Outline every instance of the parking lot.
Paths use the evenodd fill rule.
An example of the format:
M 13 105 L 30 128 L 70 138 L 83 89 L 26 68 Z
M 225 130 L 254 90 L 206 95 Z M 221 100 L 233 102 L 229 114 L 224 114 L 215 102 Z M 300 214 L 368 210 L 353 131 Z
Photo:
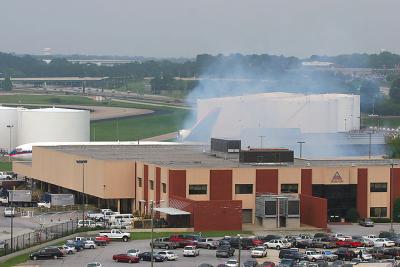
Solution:
M 120 253 L 124 253 L 129 249 L 135 248 L 140 249 L 141 252 L 150 251 L 149 240 L 140 240 L 138 241 L 131 241 L 126 243 L 114 241 L 105 247 L 98 247 L 92 250 L 88 249 L 65 257 L 61 259 L 53 260 L 46 260 L 28 261 L 26 265 L 38 264 L 42 267 L 63 266 L 86 266 L 87 263 L 94 261 L 100 262 L 104 266 L 120 266 L 126 263 L 117 263 L 112 260 L 112 255 Z M 214 250 L 200 249 L 200 255 L 196 257 L 182 257 L 182 249 L 173 250 L 179 257 L 178 261 L 173 261 L 158 263 L 153 263 L 157 266 L 166 266 L 196 267 L 203 263 L 209 263 L 215 266 L 221 263 L 224 263 L 228 260 L 224 258 L 215 258 L 216 251 Z M 262 262 L 269 260 L 275 262 L 279 262 L 278 255 L 280 251 L 274 250 L 268 250 L 268 256 L 258 260 Z M 241 261 L 243 262 L 251 258 L 249 249 L 241 252 Z M 134 266 L 149 266 L 151 262 L 142 261 L 138 263 Z M 238 250 L 236 250 L 233 258 L 237 259 Z

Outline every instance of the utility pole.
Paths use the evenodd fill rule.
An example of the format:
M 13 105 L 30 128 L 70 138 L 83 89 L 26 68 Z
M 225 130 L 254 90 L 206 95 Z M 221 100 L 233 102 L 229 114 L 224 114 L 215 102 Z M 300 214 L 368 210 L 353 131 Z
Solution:
M 241 235 L 239 234 L 237 235 L 239 240 L 238 241 L 239 245 L 238 243 L 238 251 L 239 249 L 238 254 L 238 266 L 241 266 Z
M 82 219 L 83 227 L 85 227 L 85 203 L 86 205 L 85 196 L 85 165 L 87 162 L 87 160 L 76 160 L 77 165 L 78 164 L 82 164 Z
M 301 157 L 299 157 L 301 160 L 302 156 L 302 145 L 306 142 L 304 141 L 300 141 L 296 142 L 300 145 L 299 156 Z
M 9 128 L 9 157 L 8 157 L 10 162 L 11 162 L 11 158 L 12 146 L 12 129 L 14 126 L 15 125 L 10 124 L 5 127 Z
M 263 138 L 267 137 L 263 135 L 262 135 L 259 136 L 260 140 L 260 148 L 263 148 Z
M 153 215 L 154 201 L 150 201 L 150 205 L 151 213 L 151 245 L 152 243 L 151 250 L 151 267 L 153 267 L 154 262 L 153 255 L 153 250 L 154 247 L 153 243 L 154 245 L 153 241 L 154 243 L 153 236 L 154 228 L 153 219 Z
M 13 233 L 13 219 L 15 215 L 15 208 L 13 202 L 13 197 L 15 189 L 15 186 L 13 186 L 13 191 L 11 195 L 10 203 L 11 207 L 11 219 L 10 223 L 11 231 L 10 230 L 11 238 L 11 252 L 15 251 L 14 250 L 14 246 Z

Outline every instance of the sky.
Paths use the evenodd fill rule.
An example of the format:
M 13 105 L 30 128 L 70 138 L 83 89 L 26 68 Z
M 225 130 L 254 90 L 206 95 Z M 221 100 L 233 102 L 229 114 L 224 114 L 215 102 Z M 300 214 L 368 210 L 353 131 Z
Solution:
M 196 0 L 34 0 L 0 0 L 0 51 L 20 53 L 41 54 L 44 48 L 51 48 L 52 54 L 76 54 L 163 57 L 193 57 L 198 54 L 228 54 L 232 53 L 255 54 L 269 54 L 304 57 L 315 54 L 324 55 L 332 55 L 354 53 L 378 53 L 383 50 L 400 53 L 400 17 L 398 13 L 400 9 L 400 0 Z

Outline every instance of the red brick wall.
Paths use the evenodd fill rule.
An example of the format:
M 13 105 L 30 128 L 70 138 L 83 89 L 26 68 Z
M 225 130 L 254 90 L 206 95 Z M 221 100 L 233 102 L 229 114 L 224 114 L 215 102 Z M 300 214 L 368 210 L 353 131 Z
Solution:
M 169 196 L 176 196 L 186 198 L 186 170 L 169 170 L 169 181 L 168 179 Z
M 148 199 L 149 201 L 148 196 L 148 165 L 144 165 L 144 177 L 143 181 L 144 191 L 145 209 L 147 212 L 148 208 Z
M 368 217 L 368 169 L 364 168 L 359 168 L 357 171 L 357 210 L 359 214 L 360 217 Z
M 193 215 L 194 219 L 194 229 L 196 232 L 201 231 L 210 231 L 229 230 L 238 231 L 242 230 L 242 202 L 237 200 L 215 200 L 213 201 L 196 201 L 194 207 L 194 211 Z
M 391 216 L 393 212 L 392 213 L 392 208 L 394 204 L 395 199 L 399 197 L 400 197 L 400 168 L 393 168 L 390 181 L 391 186 L 390 187 L 391 190 L 390 194 L 391 198 L 391 206 L 389 212 L 388 210 L 388 215 Z
M 312 169 L 302 169 L 301 172 L 301 194 L 306 195 L 312 195 Z
M 256 193 L 273 193 L 277 194 L 278 192 L 278 170 L 276 169 L 257 169 L 256 172 Z
M 232 170 L 210 170 L 210 200 L 232 200 Z
M 325 229 L 327 228 L 327 199 L 319 198 L 308 195 L 304 195 L 300 194 L 300 222 L 307 225 Z

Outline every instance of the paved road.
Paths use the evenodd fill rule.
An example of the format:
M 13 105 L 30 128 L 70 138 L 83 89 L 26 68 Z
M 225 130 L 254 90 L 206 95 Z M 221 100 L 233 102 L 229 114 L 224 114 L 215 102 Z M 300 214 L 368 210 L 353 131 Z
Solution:
M 332 231 L 330 232 L 338 233 L 342 233 L 346 235 L 363 235 L 374 234 L 378 234 L 383 231 L 389 231 L 390 228 L 390 224 L 377 224 L 376 223 L 374 227 L 367 227 L 359 226 L 358 224 L 344 225 L 339 225 L 331 224 L 327 227 Z M 393 227 L 396 233 L 400 233 L 400 224 L 393 224 Z
M 131 241 L 127 243 L 119 242 L 114 242 L 105 247 L 100 247 L 93 250 L 85 250 L 74 255 L 69 255 L 62 259 L 54 260 L 48 260 L 28 261 L 26 265 L 38 264 L 42 267 L 75 266 L 86 266 L 86 264 L 92 261 L 96 261 L 100 262 L 105 266 L 122 266 L 125 264 L 112 262 L 112 255 L 125 252 L 129 249 L 133 248 L 137 248 L 143 251 L 149 251 L 149 240 L 141 240 L 139 241 Z M 200 249 L 200 256 L 196 257 L 182 257 L 182 249 L 178 249 L 174 252 L 178 254 L 179 258 L 176 262 L 171 262 L 155 263 L 154 266 L 175 267 L 196 267 L 203 263 L 210 263 L 216 266 L 221 263 L 225 263 L 227 259 L 217 258 L 215 256 L 215 250 Z M 269 256 L 258 261 L 263 262 L 269 260 L 277 262 L 278 251 L 274 250 L 269 250 Z M 250 251 L 242 251 L 241 256 L 242 262 L 251 258 L 250 255 Z M 135 264 L 134 266 L 150 266 L 150 262 L 140 262 L 139 264 Z M 237 250 L 233 258 L 237 258 Z

